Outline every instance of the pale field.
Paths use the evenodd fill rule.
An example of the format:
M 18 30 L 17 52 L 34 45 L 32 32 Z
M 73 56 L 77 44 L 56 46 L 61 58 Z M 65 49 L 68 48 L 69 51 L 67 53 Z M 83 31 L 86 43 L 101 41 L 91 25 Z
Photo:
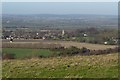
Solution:
M 33 45 L 37 43 L 40 44 L 60 44 L 66 48 L 70 47 L 71 46 L 75 46 L 79 48 L 85 47 L 92 50 L 100 50 L 98 49 L 102 50 L 108 48 L 113 48 L 118 46 L 116 45 L 111 45 L 97 44 L 85 43 L 70 41 L 55 41 L 49 40 L 51 41 L 47 40 L 17 40 L 14 42 L 12 43 L 23 44 L 28 43 L 32 43 Z M 10 43 L 7 41 L 3 41 L 3 43 Z

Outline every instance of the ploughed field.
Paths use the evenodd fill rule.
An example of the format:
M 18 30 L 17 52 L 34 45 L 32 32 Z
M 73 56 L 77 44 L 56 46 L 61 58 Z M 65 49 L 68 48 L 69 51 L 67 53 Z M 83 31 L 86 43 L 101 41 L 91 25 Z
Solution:
M 63 78 L 61 77 L 68 78 L 117 78 L 118 76 L 118 53 L 113 53 L 111 54 L 99 55 L 81 56 L 76 55 L 76 56 L 57 57 L 43 58 L 39 58 L 25 59 L 21 60 L 17 59 L 9 60 L 3 60 L 2 65 L 2 77 L 5 78 L 46 78 L 50 77 L 54 78 Z
M 92 50 L 102 50 L 108 48 L 113 48 L 117 46 L 115 45 L 111 45 L 97 44 L 83 43 L 71 41 L 62 41 L 48 40 L 42 40 L 38 39 L 40 40 L 14 40 L 14 42 L 13 43 L 9 43 L 9 40 L 3 40 L 3 48 L 5 43 L 6 44 L 10 45 L 8 44 L 12 45 L 13 44 L 17 46 L 18 45 L 25 45 L 28 46 L 26 45 L 30 46 L 28 47 L 33 46 L 34 48 L 37 47 L 40 48 L 38 47 L 45 48 L 58 47 L 63 46 L 67 48 L 71 46 L 76 46 L 74 47 L 80 48 L 85 47 Z

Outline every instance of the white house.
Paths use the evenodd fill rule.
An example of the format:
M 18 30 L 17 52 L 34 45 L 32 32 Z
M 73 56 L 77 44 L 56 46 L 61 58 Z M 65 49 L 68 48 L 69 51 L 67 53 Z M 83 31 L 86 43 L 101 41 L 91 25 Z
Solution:
M 89 36 L 88 35 L 84 33 L 83 36 L 85 37 Z
M 107 41 L 103 43 L 106 45 L 109 43 Z

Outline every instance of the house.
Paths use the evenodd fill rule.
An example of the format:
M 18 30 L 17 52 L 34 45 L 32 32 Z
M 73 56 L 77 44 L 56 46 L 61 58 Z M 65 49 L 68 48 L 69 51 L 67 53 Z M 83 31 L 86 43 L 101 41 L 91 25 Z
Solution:
M 43 35 L 42 39 L 45 40 L 46 39 Z
M 84 33 L 83 36 L 85 37 L 89 36 L 88 35 Z
M 107 41 L 103 43 L 106 45 L 109 43 Z

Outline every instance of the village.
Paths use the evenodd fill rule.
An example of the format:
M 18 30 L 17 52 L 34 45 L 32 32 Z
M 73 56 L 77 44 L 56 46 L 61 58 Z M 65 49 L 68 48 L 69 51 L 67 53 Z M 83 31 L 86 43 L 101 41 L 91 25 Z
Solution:
M 2 39 L 5 40 L 10 40 L 8 41 L 13 42 L 15 40 L 19 40 L 23 39 L 27 40 L 34 39 L 49 40 L 56 40 L 60 41 L 58 40 L 71 41 L 75 41 L 89 43 L 99 44 L 103 44 L 108 45 L 106 44 L 114 45 L 118 44 L 118 36 L 116 35 L 117 36 L 112 35 L 104 36 L 105 35 L 99 36 L 100 35 L 103 33 L 101 32 L 106 33 L 103 31 L 106 31 L 107 34 L 107 30 L 100 30 L 98 31 L 99 30 L 95 28 L 81 29 L 64 29 L 66 30 L 62 29 L 38 29 L 36 30 L 28 28 L 17 28 L 12 30 L 7 29 L 3 29 Z M 95 32 L 91 32 L 92 29 Z M 115 34 L 114 32 L 113 34 Z

